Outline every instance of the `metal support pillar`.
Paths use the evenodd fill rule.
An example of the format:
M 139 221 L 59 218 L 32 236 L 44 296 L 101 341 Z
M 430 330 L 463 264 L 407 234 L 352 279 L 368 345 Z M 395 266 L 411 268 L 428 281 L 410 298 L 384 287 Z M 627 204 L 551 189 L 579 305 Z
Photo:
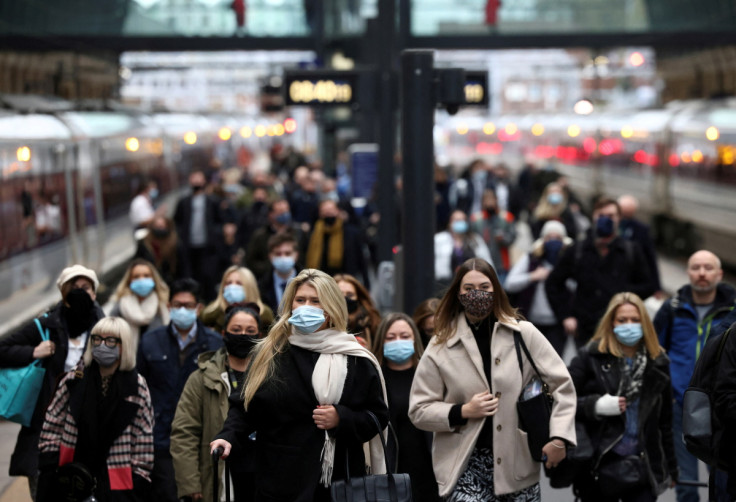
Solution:
M 402 53 L 401 62 L 402 85 L 401 90 L 403 174 L 402 248 L 403 312 L 412 312 L 422 301 L 431 296 L 434 291 L 434 241 L 435 223 L 433 167 L 434 157 L 433 135 L 434 117 L 436 102 L 434 93 L 433 72 L 433 52 L 425 50 L 407 50 Z

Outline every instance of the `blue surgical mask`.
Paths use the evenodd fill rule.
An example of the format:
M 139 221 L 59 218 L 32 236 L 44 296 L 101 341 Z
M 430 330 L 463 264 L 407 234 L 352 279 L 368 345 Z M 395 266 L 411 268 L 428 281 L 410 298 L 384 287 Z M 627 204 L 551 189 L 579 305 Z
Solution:
M 223 296 L 227 303 L 231 305 L 235 303 L 239 303 L 244 301 L 246 297 L 245 292 L 242 286 L 238 284 L 232 284 L 225 286 L 223 292 Z
M 291 223 L 291 218 L 292 220 L 291 214 L 290 212 L 287 212 L 277 215 L 275 219 L 278 224 L 285 225 Z
M 146 277 L 133 280 L 130 284 L 130 290 L 135 294 L 140 297 L 146 297 L 152 292 L 155 287 L 155 281 L 151 278 Z
M 277 256 L 272 259 L 272 264 L 275 270 L 283 274 L 290 272 L 294 268 L 295 264 L 295 259 L 291 256 Z
M 325 321 L 324 313 L 322 309 L 312 306 L 304 305 L 293 310 L 288 322 L 294 326 L 295 328 L 303 333 L 314 333 Z
M 629 323 L 619 325 L 613 328 L 614 333 L 618 341 L 622 344 L 631 347 L 635 346 L 641 339 L 643 335 L 641 323 Z
M 547 194 L 547 200 L 549 204 L 555 205 L 559 204 L 563 202 L 563 195 L 559 193 L 555 192 Z
M 469 227 L 468 222 L 464 220 L 457 220 L 451 223 L 451 231 L 457 234 L 464 234 L 468 231 Z
M 184 307 L 179 308 L 170 310 L 170 316 L 171 320 L 176 327 L 180 329 L 185 330 L 189 329 L 193 326 L 196 321 L 197 315 L 197 309 L 188 309 Z
M 159 190 L 156 188 L 152 188 L 154 189 L 149 190 L 149 196 L 151 199 L 155 199 L 157 198 L 159 194 Z
M 596 229 L 595 229 L 597 237 L 609 237 L 613 235 L 614 231 L 614 223 L 613 219 L 607 216 L 599 216 L 596 222 Z
M 414 340 L 395 340 L 384 343 L 383 354 L 385 358 L 392 362 L 399 364 L 407 362 L 415 353 L 414 344 Z

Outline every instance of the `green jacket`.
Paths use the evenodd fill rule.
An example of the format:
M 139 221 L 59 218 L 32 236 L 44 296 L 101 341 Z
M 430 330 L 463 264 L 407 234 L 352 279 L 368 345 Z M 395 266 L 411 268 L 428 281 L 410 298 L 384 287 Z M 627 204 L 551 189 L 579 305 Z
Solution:
M 226 366 L 227 355 L 224 347 L 214 352 L 204 352 L 198 358 L 199 369 L 193 372 L 186 383 L 177 406 L 176 412 L 172 425 L 170 452 L 172 456 L 178 493 L 179 498 L 195 493 L 202 493 L 204 502 L 213 502 L 213 470 L 209 444 L 221 430 L 227 415 L 229 406 L 228 399 L 230 388 Z

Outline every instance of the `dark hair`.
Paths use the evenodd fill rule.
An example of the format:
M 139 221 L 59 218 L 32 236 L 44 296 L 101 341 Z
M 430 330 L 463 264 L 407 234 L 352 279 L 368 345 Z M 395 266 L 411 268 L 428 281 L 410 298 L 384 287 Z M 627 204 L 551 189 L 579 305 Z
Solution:
M 607 206 L 612 205 L 616 206 L 617 214 L 621 215 L 621 210 L 618 201 L 612 198 L 606 197 L 601 197 L 595 201 L 593 208 L 593 212 L 597 211 Z
M 412 317 L 417 327 L 421 327 L 422 323 L 427 319 L 435 315 L 440 303 L 440 299 L 434 297 L 425 300 L 420 303 L 414 311 Z
M 415 352 L 412 357 L 412 363 L 413 367 L 417 366 L 423 353 L 423 345 L 419 331 L 417 326 L 412 319 L 407 314 L 400 312 L 390 313 L 383 318 L 378 327 L 375 338 L 373 340 L 372 351 L 381 366 L 384 363 L 383 348 L 388 330 L 392 327 L 393 324 L 399 321 L 405 321 L 409 326 L 412 332 L 414 339 L 414 344 Z
M 278 198 L 278 199 L 272 201 L 268 206 L 268 210 L 269 214 L 274 212 L 275 208 L 276 205 L 284 202 L 288 204 L 286 205 L 290 205 L 287 199 L 282 198 Z
M 486 260 L 479 258 L 472 258 L 465 261 L 457 270 L 453 280 L 442 299 L 435 315 L 435 338 L 438 343 L 444 343 L 455 334 L 456 318 L 464 309 L 458 298 L 462 281 L 466 274 L 471 271 L 477 271 L 489 278 L 493 287 L 493 315 L 500 320 L 519 319 L 523 317 L 511 306 L 507 296 L 502 287 L 494 268 Z
M 223 326 L 223 330 L 226 330 L 228 325 L 234 316 L 238 313 L 244 313 L 251 316 L 255 319 L 260 333 L 261 327 L 261 321 L 259 313 L 259 306 L 253 302 L 245 302 L 241 303 L 236 303 L 228 306 L 225 311 L 225 318 Z
M 200 287 L 199 283 L 195 280 L 191 278 L 182 278 L 174 281 L 171 286 L 169 298 L 171 302 L 171 299 L 175 296 L 180 293 L 184 292 L 191 293 L 199 303 L 200 301 Z
M 296 238 L 289 232 L 280 232 L 273 235 L 268 239 L 267 244 L 267 248 L 269 253 L 274 249 L 286 243 L 290 243 L 293 245 L 294 251 L 297 251 L 298 245 Z

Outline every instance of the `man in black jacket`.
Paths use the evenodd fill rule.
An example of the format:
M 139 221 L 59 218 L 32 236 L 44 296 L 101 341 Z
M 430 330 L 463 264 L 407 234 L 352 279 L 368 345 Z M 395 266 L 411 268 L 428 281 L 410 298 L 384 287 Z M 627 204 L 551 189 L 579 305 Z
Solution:
M 656 291 L 656 286 L 640 247 L 635 242 L 627 241 L 618 235 L 618 227 L 620 219 L 620 208 L 614 199 L 602 198 L 594 206 L 592 231 L 586 239 L 565 250 L 557 265 L 546 280 L 545 287 L 550 304 L 557 318 L 563 320 L 563 325 L 568 336 L 575 336 L 578 346 L 585 344 L 591 337 L 612 296 L 617 293 L 627 291 L 632 292 L 645 299 Z M 575 293 L 570 293 L 566 283 L 570 279 L 576 282 Z
M 736 449 L 732 448 L 736 441 L 736 323 L 733 323 L 721 358 L 714 391 L 715 411 L 724 426 L 725 434 L 723 445 L 728 445 L 725 450 L 730 454 L 728 474 L 727 489 L 730 500 L 736 500 Z M 718 485 L 717 490 L 723 488 Z M 727 329 L 724 322 L 722 326 Z M 736 312 L 735 308 L 732 313 Z
M 656 259 L 656 250 L 650 232 L 649 226 L 636 218 L 636 214 L 639 206 L 638 200 L 634 197 L 630 195 L 623 195 L 618 198 L 618 202 L 621 210 L 621 220 L 619 226 L 621 236 L 626 239 L 635 242 L 639 244 L 645 257 L 658 293 L 661 289 L 658 265 Z

